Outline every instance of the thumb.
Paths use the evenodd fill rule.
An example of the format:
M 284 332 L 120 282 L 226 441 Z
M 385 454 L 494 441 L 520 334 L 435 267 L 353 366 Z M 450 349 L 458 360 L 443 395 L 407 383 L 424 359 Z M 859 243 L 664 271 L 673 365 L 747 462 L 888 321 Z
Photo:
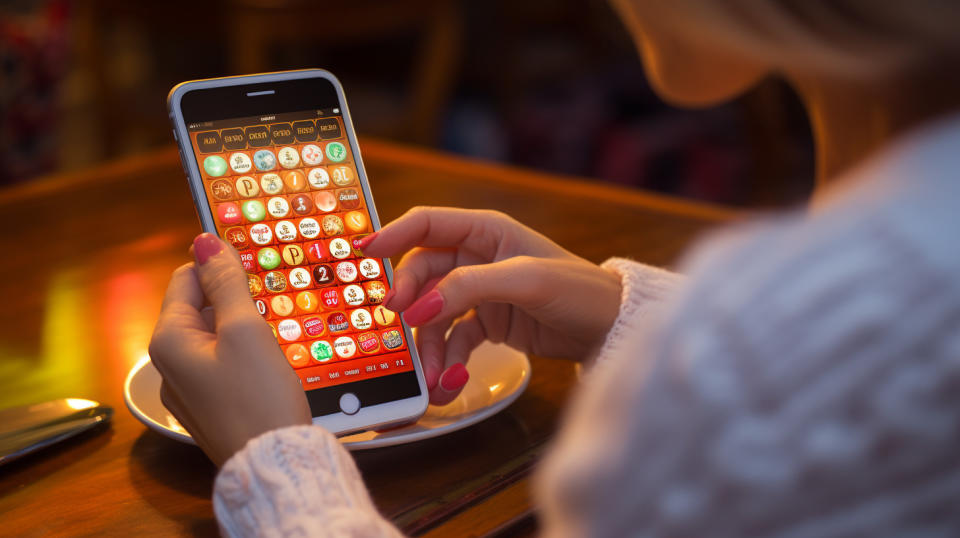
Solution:
M 197 261 L 196 268 L 198 279 L 205 296 L 213 308 L 215 316 L 215 323 L 219 328 L 225 320 L 239 317 L 254 316 L 259 317 L 249 292 L 248 278 L 234 250 L 215 235 L 208 233 L 202 233 L 195 238 L 193 245 L 194 255 Z

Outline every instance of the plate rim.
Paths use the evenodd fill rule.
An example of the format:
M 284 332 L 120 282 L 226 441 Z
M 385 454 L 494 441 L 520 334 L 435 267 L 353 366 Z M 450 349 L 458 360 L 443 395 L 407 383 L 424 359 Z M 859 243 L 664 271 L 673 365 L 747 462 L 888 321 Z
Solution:
M 527 354 L 511 349 L 514 353 L 523 358 L 524 366 L 520 383 L 514 391 L 492 404 L 475 410 L 462 419 L 447 425 L 405 435 L 397 435 L 360 441 L 346 441 L 352 434 L 337 438 L 343 446 L 351 451 L 367 450 L 412 443 L 452 433 L 476 424 L 500 412 L 519 398 L 528 387 L 532 373 L 532 366 Z M 131 414 L 151 430 L 174 440 L 196 446 L 196 443 L 192 437 L 173 430 L 153 419 L 138 407 L 131 392 L 131 386 L 135 377 L 152 360 L 147 356 L 138 360 L 128 372 L 124 382 L 124 402 Z

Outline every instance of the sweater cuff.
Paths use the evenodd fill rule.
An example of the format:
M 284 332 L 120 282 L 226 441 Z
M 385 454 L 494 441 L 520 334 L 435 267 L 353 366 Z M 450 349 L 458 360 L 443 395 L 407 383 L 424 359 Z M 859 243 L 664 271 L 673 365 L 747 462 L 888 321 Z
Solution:
M 339 535 L 396 536 L 400 533 L 376 511 L 351 456 L 332 434 L 319 426 L 294 426 L 271 431 L 249 441 L 245 447 L 226 462 L 215 481 L 213 500 L 216 516 L 224 536 L 301 535 Z
M 681 274 L 622 258 L 611 258 L 601 264 L 602 268 L 620 277 L 622 288 L 621 303 L 618 316 L 606 337 L 605 341 L 596 356 L 595 363 L 605 362 L 609 358 L 624 354 L 625 340 L 643 330 L 651 321 L 650 312 L 659 308 L 674 296 L 685 280 Z

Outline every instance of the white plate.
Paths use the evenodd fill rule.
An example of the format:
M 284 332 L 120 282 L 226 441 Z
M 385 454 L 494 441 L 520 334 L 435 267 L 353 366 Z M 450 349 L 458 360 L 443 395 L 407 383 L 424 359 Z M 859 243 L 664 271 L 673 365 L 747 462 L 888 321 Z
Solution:
M 350 450 L 362 450 L 402 444 L 435 437 L 459 430 L 488 418 L 508 406 L 525 390 L 531 376 L 531 366 L 525 355 L 505 345 L 486 342 L 474 351 L 468 364 L 469 381 L 457 399 L 444 406 L 430 406 L 417 423 L 381 433 L 370 431 L 343 437 L 340 441 Z M 190 435 L 163 405 L 159 396 L 161 377 L 148 358 L 144 358 L 135 365 L 128 374 L 124 386 L 124 399 L 128 408 L 135 417 L 156 432 L 181 442 L 195 444 Z

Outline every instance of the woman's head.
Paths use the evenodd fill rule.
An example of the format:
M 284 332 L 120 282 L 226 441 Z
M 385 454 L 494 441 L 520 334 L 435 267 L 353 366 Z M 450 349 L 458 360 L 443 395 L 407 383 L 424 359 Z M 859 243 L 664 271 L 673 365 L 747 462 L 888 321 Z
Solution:
M 960 2 L 952 0 L 612 0 L 638 45 L 651 83 L 666 101 L 689 106 L 711 105 L 738 95 L 768 74 L 781 74 L 791 77 L 812 77 L 850 82 L 865 82 L 934 69 L 954 70 L 946 61 L 960 57 Z

